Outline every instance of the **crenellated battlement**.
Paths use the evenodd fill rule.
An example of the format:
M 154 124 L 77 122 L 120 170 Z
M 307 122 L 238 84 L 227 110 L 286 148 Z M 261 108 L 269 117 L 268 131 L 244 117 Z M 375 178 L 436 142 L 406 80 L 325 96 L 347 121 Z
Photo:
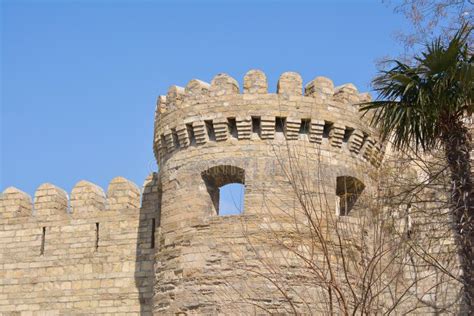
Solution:
M 70 193 L 50 183 L 41 184 L 32 196 L 14 187 L 9 187 L 0 193 L 0 292 L 0 314 L 68 315 L 73 314 L 147 314 L 151 310 L 152 282 L 154 274 L 153 259 L 155 240 L 155 225 L 158 221 L 157 202 L 157 173 L 152 173 L 145 182 L 142 190 L 134 183 L 122 177 L 117 177 L 110 181 L 106 192 L 96 184 L 83 180 L 75 184 Z
M 45 218 L 59 218 L 69 216 L 73 218 L 81 218 L 89 216 L 91 213 L 125 209 L 138 209 L 140 206 L 141 192 L 137 185 L 130 181 L 122 177 L 117 177 L 110 181 L 106 195 L 102 188 L 88 181 L 82 180 L 77 183 L 72 190 L 69 197 L 66 191 L 50 183 L 45 183 L 39 186 L 35 192 L 34 199 L 26 193 L 14 187 L 9 187 L 1 194 L 0 207 L 0 219 L 33 217 L 38 219 Z
M 225 74 L 217 74 L 209 84 L 193 78 L 185 87 L 171 86 L 166 96 L 159 96 L 155 113 L 154 152 L 159 163 L 163 163 L 176 152 L 193 147 L 209 145 L 218 146 L 224 142 L 235 141 L 258 141 L 271 142 L 285 139 L 289 141 L 305 141 L 332 151 L 342 150 L 352 157 L 379 166 L 383 153 L 383 147 L 378 140 L 377 132 L 370 127 L 366 118 L 362 119 L 359 110 L 359 104 L 370 100 L 369 93 L 360 93 L 352 83 L 336 87 L 330 79 L 318 76 L 303 87 L 303 81 L 300 75 L 294 72 L 286 72 L 281 75 L 278 81 L 276 93 L 268 93 L 268 85 L 266 75 L 260 70 L 250 70 L 244 77 L 242 94 L 237 80 Z M 275 137 L 280 130 L 283 137 Z

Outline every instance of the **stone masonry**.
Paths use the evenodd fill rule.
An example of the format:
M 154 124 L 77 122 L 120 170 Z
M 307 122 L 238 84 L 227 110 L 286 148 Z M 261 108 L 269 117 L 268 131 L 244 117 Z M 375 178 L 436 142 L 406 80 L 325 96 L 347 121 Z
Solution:
M 39 315 L 142 314 L 241 314 L 286 313 L 284 300 L 268 279 L 255 277 L 248 270 L 261 271 L 262 259 L 256 254 L 264 251 L 263 259 L 271 257 L 281 266 L 294 272 L 294 277 L 288 277 L 287 284 L 299 293 L 316 290 L 295 275 L 304 274 L 305 268 L 297 264 L 282 263 L 266 237 L 259 239 L 260 233 L 270 228 L 284 234 L 289 209 L 294 208 L 295 196 L 284 169 L 292 153 L 305 158 L 304 166 L 309 178 L 308 194 L 324 197 L 327 201 L 319 210 L 334 215 L 342 215 L 338 202 L 339 179 L 349 179 L 360 184 L 365 195 L 370 194 L 374 184 L 369 174 L 381 165 L 384 149 L 375 130 L 368 126 L 368 118 L 360 118 L 358 103 L 370 100 L 369 93 L 359 93 L 354 85 L 346 84 L 336 88 L 328 78 L 318 77 L 304 85 L 299 74 L 288 71 L 280 76 L 275 94 L 269 93 L 265 73 L 253 69 L 244 76 L 242 92 L 237 81 L 226 74 L 216 75 L 210 84 L 194 79 L 184 87 L 171 86 L 166 96 L 159 96 L 156 109 L 153 149 L 160 170 L 147 178 L 142 189 L 124 178 L 118 177 L 111 181 L 106 193 L 99 187 L 87 181 L 80 181 L 69 194 L 52 184 L 43 184 L 37 190 L 33 199 L 25 193 L 13 187 L 7 188 L 0 198 L 0 315 Z M 245 185 L 244 211 L 241 215 L 219 216 L 219 188 L 231 182 Z M 358 223 L 352 216 L 342 216 L 348 224 Z M 296 299 L 298 311 L 304 312 L 306 307 Z M 322 307 L 312 306 L 313 312 Z
M 266 312 L 275 313 L 287 312 L 283 298 L 267 281 L 257 278 L 247 268 L 262 265 L 261 259 L 249 244 L 268 249 L 274 247 L 267 242 L 268 236 L 261 235 L 259 241 L 251 240 L 270 227 L 286 231 L 278 225 L 288 220 L 285 211 L 294 208 L 295 195 L 281 165 L 282 161 L 287 161 L 288 146 L 309 166 L 310 194 L 323 197 L 328 200 L 328 209 L 335 211 L 337 177 L 355 177 L 370 190 L 370 178 L 367 171 L 375 169 L 382 159 L 383 146 L 377 140 L 377 135 L 360 116 L 357 103 L 369 100 L 369 94 L 358 92 L 354 85 L 348 84 L 336 88 L 328 78 L 319 77 L 308 83 L 303 90 L 302 79 L 298 73 L 286 72 L 280 76 L 276 93 L 268 93 L 266 75 L 259 70 L 251 70 L 245 75 L 242 94 L 236 80 L 225 74 L 216 75 L 210 84 L 197 80 L 190 81 L 185 88 L 172 86 L 167 95 L 159 97 L 155 120 L 155 154 L 160 167 L 161 206 L 160 249 L 155 258 L 156 282 L 154 292 L 153 304 L 155 313 L 238 314 L 253 314 L 261 311 L 252 304 L 265 306 Z M 218 216 L 216 190 L 227 183 L 241 183 L 245 185 L 244 213 L 239 216 Z M 287 284 L 305 291 L 312 287 L 297 279 L 289 279 Z M 269 260 L 276 252 L 268 251 L 263 257 Z M 271 258 L 277 263 L 288 258 Z M 314 313 L 319 308 L 313 305 L 310 309 Z M 302 312 L 308 311 L 298 302 Z

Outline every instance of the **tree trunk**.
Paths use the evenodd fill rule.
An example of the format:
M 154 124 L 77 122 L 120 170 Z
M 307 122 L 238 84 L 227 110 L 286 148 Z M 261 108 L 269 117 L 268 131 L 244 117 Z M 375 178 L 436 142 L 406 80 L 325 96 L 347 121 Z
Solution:
M 451 208 L 454 224 L 455 236 L 461 263 L 462 272 L 462 278 L 464 289 L 464 299 L 463 306 L 468 315 L 474 315 L 474 191 L 473 182 L 471 172 L 470 154 L 472 149 L 472 143 L 470 133 L 463 123 L 458 121 L 450 126 L 449 132 L 445 133 L 443 139 L 448 164 L 450 169 L 452 186 L 451 199 Z

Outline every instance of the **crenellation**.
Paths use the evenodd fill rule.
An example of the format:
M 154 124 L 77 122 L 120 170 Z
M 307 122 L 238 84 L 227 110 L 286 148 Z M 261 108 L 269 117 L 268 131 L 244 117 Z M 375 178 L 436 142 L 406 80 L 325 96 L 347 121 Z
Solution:
M 211 96 L 218 96 L 238 94 L 240 93 L 239 85 L 237 81 L 233 78 L 226 74 L 222 73 L 215 76 L 211 82 L 210 93 Z
M 109 208 L 113 210 L 117 210 L 129 208 L 140 208 L 140 191 L 136 184 L 122 177 L 115 177 L 110 183 L 108 187 L 107 194 L 107 200 Z
M 84 180 L 80 180 L 74 187 L 71 192 L 70 198 L 71 214 L 76 215 L 84 216 L 84 212 L 88 217 L 90 213 L 100 212 L 106 209 L 106 197 L 105 193 L 102 188 L 93 183 Z
M 0 293 L 7 293 L 3 298 L 0 294 L 0 314 L 18 313 L 45 315 L 56 314 L 73 315 L 98 314 L 102 313 L 117 314 L 121 312 L 151 314 L 151 305 L 147 303 L 152 295 L 151 281 L 153 277 L 153 263 L 150 248 L 150 234 L 140 226 L 148 224 L 149 218 L 156 218 L 158 202 L 154 195 L 158 194 L 157 176 L 153 175 L 147 186 L 147 208 L 140 209 L 140 193 L 138 188 L 128 180 L 118 177 L 111 181 L 108 192 L 108 199 L 101 188 L 90 182 L 82 180 L 75 185 L 70 194 L 71 215 L 67 213 L 67 192 L 49 183 L 41 184 L 36 191 L 34 200 L 35 210 L 33 215 L 33 203 L 27 194 L 15 188 L 8 188 L 1 194 L 0 209 L 0 268 Z M 108 300 L 107 309 L 100 309 L 99 306 L 104 300 Z
M 50 183 L 46 183 L 39 186 L 35 193 L 34 200 L 34 210 L 35 216 L 47 217 L 48 216 L 65 216 L 68 212 L 68 194 L 62 189 Z
M 195 79 L 188 83 L 186 91 L 190 96 L 185 98 L 179 111 L 168 111 L 156 119 L 154 150 L 159 163 L 163 163 L 177 153 L 187 149 L 190 145 L 203 146 L 214 142 L 225 143 L 234 139 L 258 141 L 274 139 L 277 118 L 281 117 L 285 121 L 282 135 L 278 134 L 278 140 L 286 139 L 290 140 L 307 141 L 338 150 L 344 141 L 348 143 L 347 147 L 352 156 L 360 153 L 357 135 L 349 142 L 351 134 L 341 135 L 341 130 L 336 127 L 344 125 L 347 130 L 359 130 L 375 139 L 378 137 L 377 132 L 367 125 L 367 119 L 361 119 L 358 110 L 358 101 L 363 100 L 371 95 L 358 92 L 354 85 L 346 84 L 336 88 L 329 78 L 317 77 L 305 86 L 305 96 L 302 95 L 302 80 L 299 74 L 291 72 L 283 73 L 280 77 L 276 94 L 268 93 L 266 75 L 259 70 L 250 70 L 244 78 L 242 95 L 235 79 L 225 74 L 216 75 L 210 85 Z M 331 122 L 335 128 L 329 136 L 330 126 L 321 133 L 321 125 L 313 123 L 319 121 Z M 310 118 L 308 130 L 300 135 L 301 121 Z M 258 118 L 259 125 L 254 132 L 252 118 Z M 369 159 L 365 161 L 374 164 L 374 160 Z M 182 126 L 186 126 L 186 132 Z
M 162 95 L 160 95 L 159 97 L 158 95 L 156 107 L 155 114 L 156 119 L 157 119 L 163 114 L 167 111 L 167 102 L 166 104 L 167 97 Z M 156 127 L 156 124 L 155 125 Z
M 166 98 L 166 107 L 167 111 L 170 110 L 175 110 L 181 108 L 184 100 L 185 90 L 184 88 L 179 86 L 173 85 L 168 90 L 168 92 Z
M 293 72 L 284 72 L 280 77 L 278 81 L 277 90 L 277 94 L 291 96 L 289 95 L 296 96 L 302 96 L 302 80 L 301 76 L 297 73 Z
M 359 93 L 357 89 L 352 83 L 349 83 L 336 87 L 334 91 L 334 99 L 338 101 L 346 103 L 351 105 L 355 104 L 359 102 Z
M 371 97 L 370 93 L 366 92 L 364 93 L 360 93 L 359 96 L 359 102 L 364 103 L 364 102 L 368 102 L 372 101 L 372 97 Z
M 334 93 L 334 83 L 329 78 L 323 77 L 316 77 L 316 78 L 309 82 L 305 87 L 305 96 L 312 97 L 320 97 L 324 99 L 328 99 L 332 97 Z
M 21 217 L 27 217 L 33 215 L 33 205 L 31 197 L 26 193 L 14 187 L 9 187 L 3 191 L 1 195 L 0 206 L 0 215 L 2 219 L 14 218 Z
M 330 121 L 337 125 L 344 125 L 351 130 L 360 130 L 377 140 L 377 133 L 367 125 L 367 119 L 360 120 L 357 102 L 371 96 L 358 92 L 354 85 L 350 84 L 343 85 L 335 89 L 331 80 L 323 77 L 317 77 L 305 86 L 305 96 L 302 95 L 302 80 L 299 74 L 291 72 L 283 73 L 280 77 L 276 94 L 268 93 L 266 75 L 259 70 L 250 70 L 244 78 L 242 95 L 239 91 L 239 85 L 235 79 L 225 74 L 217 74 L 210 84 L 194 79 L 189 82 L 184 92 L 190 96 L 183 99 L 179 111 L 167 111 L 162 115 L 158 116 L 155 128 L 154 150 L 159 162 L 162 163 L 178 152 L 185 150 L 191 145 L 202 146 L 208 144 L 212 144 L 214 140 L 223 143 L 233 139 L 258 141 L 275 138 L 275 121 L 277 117 L 289 118 L 283 130 L 285 137 L 290 140 L 308 141 L 337 149 L 342 146 L 341 135 L 333 131 L 333 142 L 323 142 L 324 130 L 322 135 L 317 124 L 309 123 L 308 138 L 298 134 L 296 126 L 301 126 L 301 120 L 311 117 L 313 121 Z M 250 118 L 260 118 L 258 132 L 254 132 Z M 167 108 L 171 108 L 170 93 L 166 98 Z M 353 146 L 352 154 L 358 150 Z M 186 125 L 186 134 L 182 126 Z M 204 112 L 207 117 L 201 117 Z M 218 113 L 217 117 L 212 115 Z
M 197 79 L 194 79 L 189 82 L 188 83 L 185 88 L 185 99 L 188 100 L 198 100 L 210 95 L 210 84 Z
M 244 84 L 243 86 L 244 90 L 244 94 L 267 94 L 268 89 L 268 85 L 266 76 L 262 71 L 258 70 L 249 70 L 244 77 Z

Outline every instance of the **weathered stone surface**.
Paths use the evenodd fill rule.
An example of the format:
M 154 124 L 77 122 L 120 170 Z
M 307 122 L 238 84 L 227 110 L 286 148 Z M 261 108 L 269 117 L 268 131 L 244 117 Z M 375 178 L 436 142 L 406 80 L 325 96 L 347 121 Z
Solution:
M 251 70 L 245 75 L 244 80 L 244 93 L 251 94 L 266 94 L 267 92 L 268 87 L 266 75 L 261 71 L 259 70 Z
M 86 181 L 80 181 L 73 187 L 70 203 L 65 191 L 51 184 L 40 185 L 35 194 L 33 213 L 32 200 L 26 193 L 14 188 L 8 188 L 1 194 L 0 215 L 0 309 L 0 315 L 59 315 L 134 314 L 150 315 L 153 273 L 152 224 L 158 225 L 158 180 L 156 174 L 150 176 L 144 187 L 142 198 L 144 202 L 140 207 L 140 194 L 136 185 L 121 177 L 114 179 L 109 186 L 109 197 L 106 197 L 102 189 L 94 184 Z
M 352 177 L 363 183 L 367 193 L 373 188 L 372 172 L 381 164 L 385 150 L 378 138 L 378 133 L 361 118 L 356 103 L 369 101 L 370 95 L 360 93 L 350 84 L 335 88 L 331 80 L 320 76 L 306 85 L 304 96 L 301 75 L 289 72 L 282 74 L 275 93 L 269 93 L 265 73 L 253 69 L 244 76 L 242 94 L 236 80 L 225 74 L 217 75 L 210 84 L 193 79 L 184 88 L 172 86 L 166 95 L 158 98 L 155 119 L 153 149 L 161 172 L 149 174 L 142 190 L 125 178 L 117 177 L 110 182 L 106 194 L 99 186 L 82 180 L 73 187 L 69 200 L 66 192 L 50 184 L 41 185 L 35 194 L 34 207 L 30 196 L 11 186 L 0 195 L 0 315 L 48 315 L 137 314 L 143 315 L 204 314 L 259 314 L 256 305 L 263 304 L 268 313 L 288 312 L 287 302 L 269 281 L 265 264 L 271 261 L 271 271 L 282 271 L 286 286 L 294 291 L 293 301 L 301 314 L 309 314 L 301 298 L 318 298 L 319 290 L 304 276 L 312 272 L 292 254 L 275 247 L 274 237 L 295 234 L 295 218 L 299 220 L 297 196 L 288 175 L 288 162 L 294 159 L 305 176 L 308 196 L 324 198 L 324 203 L 314 208 L 317 213 L 337 215 L 338 177 Z M 229 183 L 240 183 L 245 185 L 244 209 L 241 215 L 219 216 L 219 187 Z M 361 247 L 346 230 L 362 236 L 359 218 L 355 216 L 337 217 L 337 227 L 342 227 L 344 240 L 353 245 L 360 256 Z M 317 303 L 309 300 L 312 313 L 324 312 Z M 443 247 L 452 247 L 449 237 L 441 243 Z M 331 231 L 326 221 L 323 230 L 331 236 Z M 314 250 L 317 263 L 321 248 Z

